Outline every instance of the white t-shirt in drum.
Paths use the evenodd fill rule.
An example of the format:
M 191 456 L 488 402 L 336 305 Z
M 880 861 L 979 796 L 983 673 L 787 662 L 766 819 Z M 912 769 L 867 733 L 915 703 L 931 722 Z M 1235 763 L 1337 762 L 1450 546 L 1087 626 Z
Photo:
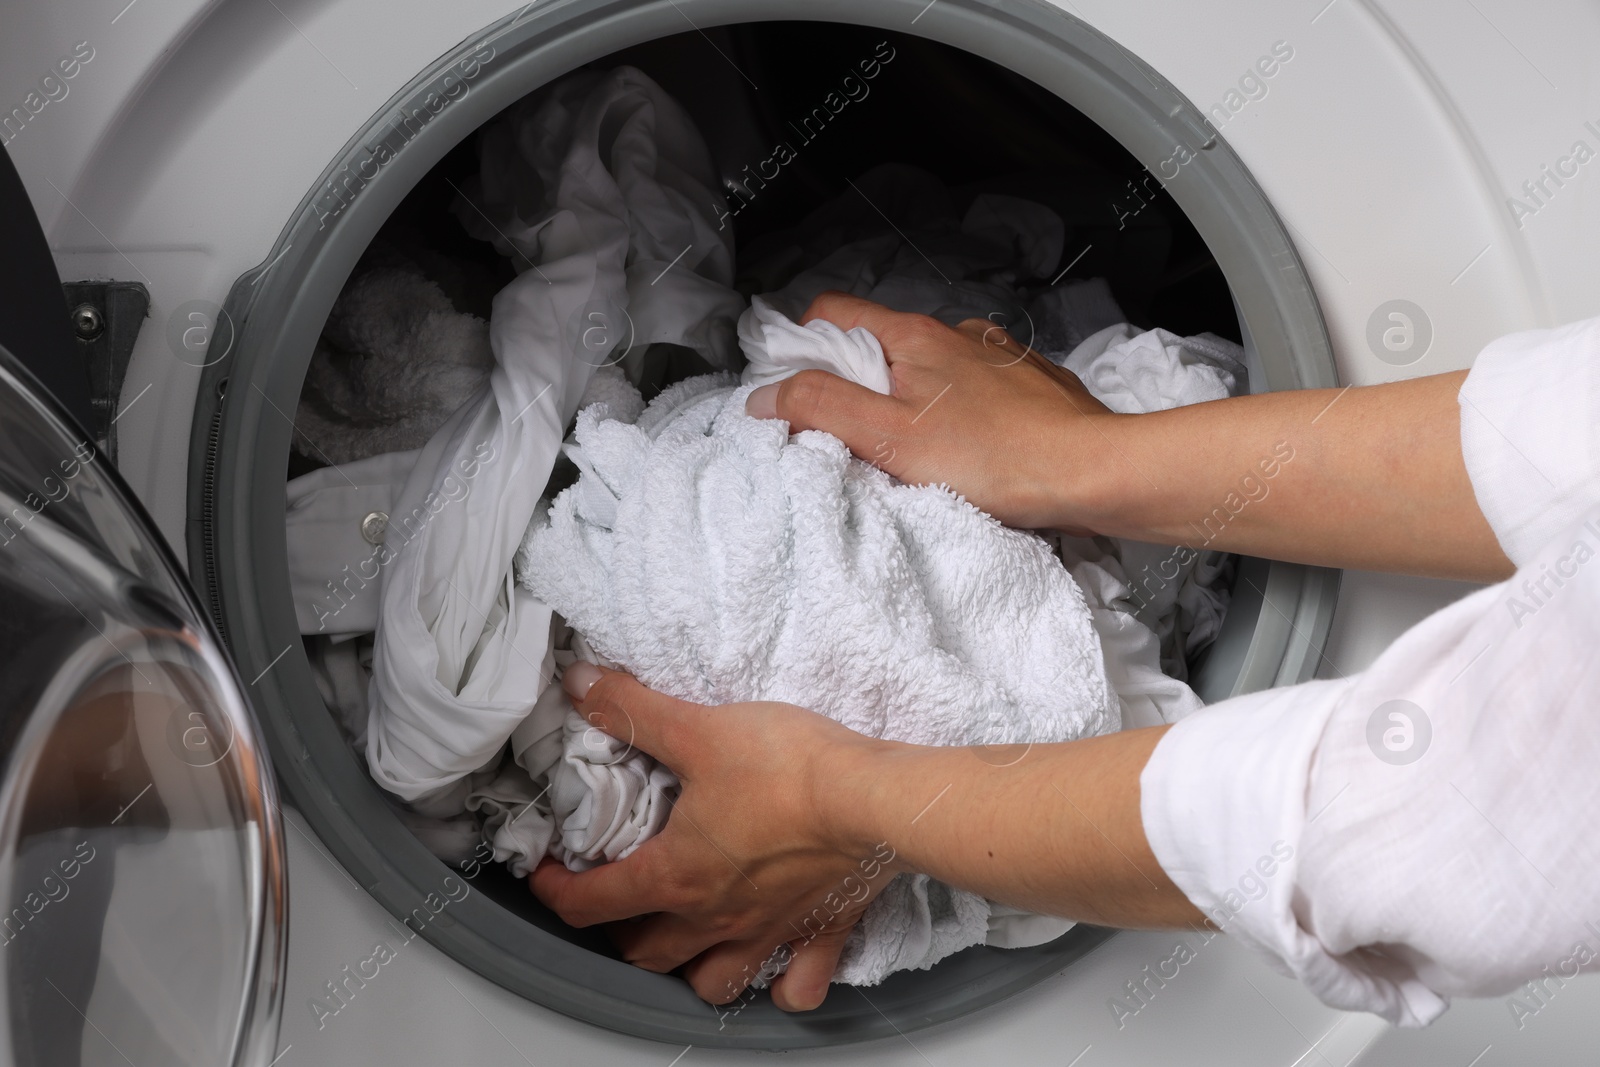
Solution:
M 1143 827 L 1163 869 L 1202 912 L 1337 1008 L 1374 1012 L 1399 1025 L 1425 1025 L 1448 1007 L 1448 997 L 1502 994 L 1533 978 L 1566 980 L 1600 959 L 1600 583 L 1600 320 L 1504 337 L 1485 348 L 1460 391 L 1463 453 L 1478 503 L 1517 572 L 1512 579 L 1478 592 L 1418 623 L 1361 674 L 1232 698 L 1176 724 L 1158 745 L 1141 777 Z

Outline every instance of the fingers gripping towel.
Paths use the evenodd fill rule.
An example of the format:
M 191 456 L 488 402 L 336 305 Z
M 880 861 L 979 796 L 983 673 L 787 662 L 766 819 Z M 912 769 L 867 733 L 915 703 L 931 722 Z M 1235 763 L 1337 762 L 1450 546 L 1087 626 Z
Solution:
M 688 380 L 663 392 L 633 424 L 602 402 L 580 412 L 568 453 L 581 471 L 578 483 L 555 499 L 546 522 L 535 523 L 517 560 L 521 584 L 581 632 L 595 653 L 672 696 L 711 704 L 758 699 L 787 701 L 815 709 L 864 734 L 923 744 L 968 745 L 1061 741 L 1115 730 L 1120 720 L 1084 595 L 1042 538 L 1005 527 L 943 487 L 911 487 L 854 458 L 837 438 L 812 430 L 791 436 L 785 423 L 744 415 L 749 390 L 775 373 L 767 339 L 792 370 L 813 365 L 858 378 L 863 366 L 884 365 L 876 340 L 828 326 L 798 327 L 759 302 L 740 325 L 752 366 L 744 386 L 725 375 Z M 836 980 L 871 985 L 895 970 L 924 967 L 987 938 L 991 907 L 979 896 L 904 875 L 871 905 L 842 960 Z M 644 754 L 604 751 L 597 760 L 569 742 L 567 759 L 552 772 L 552 793 L 563 834 L 557 853 L 574 869 L 614 859 L 641 843 L 640 819 L 653 815 L 639 792 L 658 770 Z M 581 797 L 585 808 L 563 810 L 563 796 Z

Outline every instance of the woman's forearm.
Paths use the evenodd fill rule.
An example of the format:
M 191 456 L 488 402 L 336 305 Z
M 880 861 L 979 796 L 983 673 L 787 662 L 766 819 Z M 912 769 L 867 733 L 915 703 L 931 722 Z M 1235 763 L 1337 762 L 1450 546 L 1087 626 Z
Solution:
M 1477 505 L 1461 454 L 1457 398 L 1464 371 L 1372 387 L 1292 391 L 1242 397 L 1143 415 L 1102 415 L 1093 420 L 1099 432 L 1089 440 L 1097 455 L 1091 468 L 1075 467 L 1061 493 L 1068 515 L 1084 513 L 1097 532 L 1152 542 L 1222 550 L 1327 566 L 1353 567 L 1476 580 L 1501 580 L 1513 570 Z
M 751 394 L 750 412 L 835 434 L 862 458 L 913 484 L 946 484 L 1010 526 L 1079 529 L 1151 542 L 1230 551 L 1307 563 L 1497 581 L 1513 570 L 1477 505 L 1461 453 L 1458 396 L 1464 371 L 1360 388 L 1288 391 L 1232 398 L 1145 414 L 1113 414 L 1076 379 L 982 319 L 953 328 L 841 294 L 822 294 L 807 313 L 847 329 L 863 325 L 879 337 L 890 365 L 894 393 L 888 397 L 815 370 Z
M 1139 775 L 1166 726 L 1059 744 L 989 748 L 934 748 L 877 741 L 859 746 L 844 761 L 819 804 L 831 832 L 845 851 L 866 856 L 894 851 L 890 869 L 915 871 L 1027 910 L 1106 925 L 1153 928 L 1197 925 L 1203 918 L 1163 872 L 1146 841 L 1141 820 Z

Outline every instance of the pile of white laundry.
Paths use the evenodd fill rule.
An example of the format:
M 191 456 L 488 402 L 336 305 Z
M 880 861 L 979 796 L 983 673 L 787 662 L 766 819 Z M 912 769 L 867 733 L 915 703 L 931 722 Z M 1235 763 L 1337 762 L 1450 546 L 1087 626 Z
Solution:
M 1230 342 L 1127 327 L 1103 282 L 1045 283 L 1061 257 L 1064 227 L 1051 210 L 1018 198 L 982 195 L 958 218 L 941 183 L 910 168 L 880 167 L 794 232 L 761 241 L 744 270 L 768 294 L 747 303 L 734 288 L 734 253 L 710 159 L 689 117 L 640 71 L 576 74 L 510 110 L 482 135 L 482 172 L 462 219 L 522 270 L 493 303 L 489 386 L 435 428 L 420 450 L 381 452 L 299 478 L 289 484 L 289 553 L 297 610 L 326 697 L 379 784 L 405 804 L 401 814 L 442 857 L 464 859 L 480 837 L 519 875 L 550 854 L 576 868 L 621 858 L 665 824 L 677 784 L 667 769 L 585 727 L 555 681 L 576 656 L 621 665 L 666 693 L 705 702 L 781 698 L 815 708 L 867 734 L 959 745 L 1059 740 L 1177 719 L 1200 705 L 1180 676 L 1183 657 L 1213 637 L 1226 606 L 1221 557 L 1203 552 L 1153 600 L 1135 597 L 1127 569 L 1172 551 L 1099 539 L 1062 541 L 1007 529 L 942 488 L 904 486 L 850 455 L 835 438 L 744 415 L 749 388 L 816 366 L 888 392 L 887 364 L 869 332 L 794 322 L 814 294 L 836 288 L 947 321 L 994 315 L 1118 411 L 1141 411 L 1224 397 L 1244 387 L 1243 353 Z M 871 905 L 837 979 L 867 985 L 974 944 L 1036 945 L 1070 924 L 1009 909 L 921 878 L 901 877 Z M 655 342 L 685 347 L 722 373 L 683 381 L 645 404 L 624 373 Z M 579 476 L 553 500 L 543 497 L 575 414 L 566 454 Z M 381 538 L 364 518 L 388 516 Z

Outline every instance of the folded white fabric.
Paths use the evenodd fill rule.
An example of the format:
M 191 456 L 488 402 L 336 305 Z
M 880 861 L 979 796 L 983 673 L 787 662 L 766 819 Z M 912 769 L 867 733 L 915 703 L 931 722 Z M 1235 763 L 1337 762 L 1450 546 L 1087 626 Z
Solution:
M 875 337 L 822 322 L 799 327 L 758 297 L 739 325 L 750 365 L 739 389 L 725 376 L 694 379 L 667 390 L 631 425 L 602 404 L 581 411 L 568 453 L 582 472 L 577 483 L 555 500 L 546 523 L 535 523 L 518 558 L 519 581 L 563 615 L 596 651 L 662 692 L 707 704 L 769 698 L 808 706 L 870 736 L 943 746 L 1058 741 L 1116 730 L 1122 722 L 1084 596 L 1042 538 L 1006 528 L 943 488 L 906 486 L 851 456 L 835 437 L 745 416 L 744 399 L 755 385 L 813 366 L 888 390 L 887 368 Z M 585 745 L 575 716 L 563 761 L 551 771 L 552 798 L 563 841 L 554 851 L 575 869 L 623 857 L 648 837 L 673 782 L 649 757 L 619 745 Z M 837 981 L 871 985 L 897 970 L 923 967 L 990 937 L 991 906 L 980 898 L 919 876 L 899 878 L 872 904 L 842 958 Z M 1019 926 L 1003 943 L 1024 943 L 1020 922 L 1045 941 L 1071 924 L 1012 913 Z
M 423 448 L 389 521 L 409 534 L 402 548 L 386 551 L 369 698 L 368 765 L 377 782 L 424 814 L 457 815 L 472 792 L 471 772 L 492 770 L 509 739 L 524 752 L 540 750 L 539 740 L 560 730 L 564 710 L 540 700 L 554 672 L 550 609 L 513 583 L 510 565 L 551 472 L 564 431 L 597 365 L 615 361 L 622 345 L 664 341 L 693 348 L 713 365 L 726 365 L 734 346 L 734 319 L 743 304 L 732 290 L 731 236 L 714 225 L 722 201 L 708 153 L 687 114 L 640 71 L 622 67 L 609 73 L 583 72 L 512 108 L 483 135 L 483 181 L 470 186 L 471 210 L 462 210 L 525 271 L 495 298 L 489 336 L 496 362 L 486 395 L 462 408 Z M 518 826 L 546 837 L 552 829 L 535 808 L 518 816 Z

